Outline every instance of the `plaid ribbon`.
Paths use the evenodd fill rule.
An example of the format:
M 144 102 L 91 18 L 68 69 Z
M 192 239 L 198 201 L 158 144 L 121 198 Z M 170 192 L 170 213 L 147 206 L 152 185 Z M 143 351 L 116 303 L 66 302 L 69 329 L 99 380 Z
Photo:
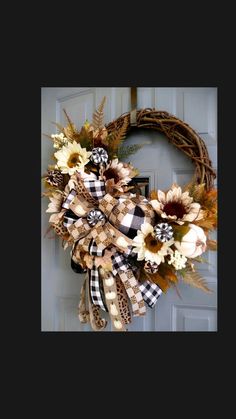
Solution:
M 146 310 L 143 298 L 141 292 L 139 288 L 138 282 L 134 276 L 131 268 L 129 264 L 123 254 L 117 251 L 112 257 L 113 274 L 116 275 L 118 274 L 125 288 L 129 298 L 131 302 L 133 314 L 135 316 L 140 316 L 145 314 Z
M 137 230 L 139 230 L 141 225 L 144 221 L 145 216 L 143 211 L 140 207 L 136 205 L 130 212 L 125 215 L 124 216 L 119 227 L 119 230 L 130 238 L 133 239 L 137 234 Z
M 69 209 L 70 210 L 67 210 L 64 214 L 63 225 L 68 228 L 70 226 L 75 222 L 78 220 L 78 216 L 74 214 L 74 212 Z
M 98 248 L 98 247 L 95 241 L 93 240 L 91 240 L 89 247 L 89 253 L 94 256 L 98 256 L 102 257 L 104 254 L 105 249 L 102 250 Z
M 146 280 L 144 283 L 140 284 L 139 288 L 143 296 L 143 298 L 150 308 L 153 308 L 155 305 L 158 299 L 162 293 L 162 290 L 157 286 L 159 285 L 149 282 L 151 281 Z
M 148 280 L 143 283 L 139 285 L 139 289 L 141 292 L 144 300 L 148 305 L 149 307 L 153 308 L 162 292 L 162 291 L 158 286 L 157 284 L 152 283 Z M 122 272 L 126 272 L 131 270 L 131 268 L 128 262 L 123 254 L 119 252 L 116 252 L 112 257 L 113 273 L 115 275 L 119 274 L 118 275 Z
M 114 209 L 111 213 L 109 217 L 109 221 L 120 231 L 128 237 L 132 239 L 137 235 L 137 230 L 140 230 L 141 225 L 145 222 L 152 224 L 155 214 L 153 208 L 149 205 L 145 203 L 145 206 L 142 201 L 136 202 L 133 198 L 129 199 L 121 197 L 118 199 L 118 203 Z
M 68 195 L 66 199 L 62 205 L 62 208 L 69 209 L 71 203 L 76 195 L 76 190 L 74 189 L 72 189 Z
M 94 305 L 98 305 L 102 310 L 107 311 L 108 311 L 102 297 L 102 294 L 100 288 L 99 272 L 97 266 L 96 268 L 95 263 L 92 268 L 92 269 L 89 270 L 89 277 L 90 293 L 92 301 Z
M 100 199 L 106 194 L 105 187 L 105 182 L 100 180 L 84 179 L 84 185 L 92 197 L 99 200 Z
M 102 283 L 100 280 L 99 275 L 99 271 L 95 264 L 96 263 L 93 263 L 93 267 L 89 271 L 89 282 L 91 299 L 94 305 L 98 305 L 99 307 L 105 311 L 108 311 L 107 307 L 105 303 L 104 296 L 103 297 L 104 292 L 102 288 Z M 94 256 L 102 256 L 104 252 L 101 252 L 99 248 L 97 246 L 94 240 L 91 240 L 89 247 L 89 253 Z

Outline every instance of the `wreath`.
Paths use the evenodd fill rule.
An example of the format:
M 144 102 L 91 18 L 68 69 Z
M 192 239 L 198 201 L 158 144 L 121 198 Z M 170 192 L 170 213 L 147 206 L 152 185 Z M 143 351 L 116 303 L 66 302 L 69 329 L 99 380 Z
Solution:
M 82 285 L 78 307 L 78 317 L 82 323 L 90 323 L 93 330 L 100 331 L 106 327 L 107 320 L 101 316 L 102 310 L 109 313 L 114 331 L 125 331 L 133 316 L 144 316 L 148 308 L 153 308 L 160 296 L 172 287 L 177 288 L 178 281 L 182 281 L 205 292 L 211 292 L 205 281 L 196 270 L 195 262 L 204 262 L 202 255 L 207 249 L 216 250 L 216 241 L 210 239 L 209 234 L 217 226 L 217 190 L 213 187 L 215 175 L 204 142 L 194 130 L 184 122 L 166 112 L 149 109 L 144 109 L 122 115 L 114 121 L 104 126 L 103 120 L 105 97 L 93 115 L 92 123 L 86 121 L 79 131 L 64 109 L 68 124 L 64 127 L 56 123 L 59 133 L 48 136 L 53 142 L 55 161 L 43 176 L 45 188 L 43 195 L 49 198 L 47 213 L 51 213 L 49 220 L 50 228 L 61 238 L 64 249 L 70 246 L 71 266 L 76 273 L 86 274 Z M 143 145 L 137 144 L 129 146 L 125 144 L 125 139 L 133 125 L 139 128 L 157 130 L 163 133 L 173 145 L 183 152 L 194 162 L 196 169 L 192 181 L 182 188 L 176 184 L 171 185 L 168 191 L 152 190 L 148 198 L 138 193 L 132 193 L 133 186 L 132 181 L 139 172 L 131 163 L 123 163 L 122 159 L 136 152 Z

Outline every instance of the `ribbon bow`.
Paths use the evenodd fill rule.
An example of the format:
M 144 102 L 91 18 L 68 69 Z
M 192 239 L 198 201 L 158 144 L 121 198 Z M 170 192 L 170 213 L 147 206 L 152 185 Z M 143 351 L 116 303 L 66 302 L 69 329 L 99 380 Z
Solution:
M 62 207 L 71 210 L 77 217 L 76 221 L 74 216 L 70 217 L 65 215 L 64 220 L 64 224 L 75 241 L 79 241 L 79 245 L 83 246 L 84 251 L 89 251 L 89 247 L 91 240 L 95 241 L 99 251 L 101 252 L 112 243 L 122 251 L 129 254 L 129 248 L 132 244 L 132 240 L 117 229 L 118 228 L 108 221 L 112 212 L 115 216 L 118 224 L 128 212 L 133 210 L 136 206 L 130 199 L 126 199 L 121 203 L 109 194 L 105 194 L 104 182 L 97 180 L 89 180 L 86 182 L 84 181 L 87 191 L 93 192 L 93 199 L 95 195 L 99 199 L 88 202 L 81 194 L 78 197 L 76 189 L 72 189 Z M 104 220 L 98 221 L 93 225 L 89 224 L 88 217 L 93 209 L 100 210 L 104 216 Z
M 159 288 L 156 284 L 152 284 L 146 281 L 140 285 L 134 275 L 131 267 L 127 261 L 127 256 L 132 253 L 132 239 L 123 234 L 118 228 L 123 230 L 126 234 L 137 230 L 141 220 L 144 216 L 150 220 L 153 216 L 152 209 L 148 208 L 146 202 L 138 202 L 126 197 L 117 199 L 105 192 L 105 185 L 103 181 L 91 179 L 85 179 L 82 183 L 81 179 L 75 184 L 76 188 L 71 190 L 62 207 L 68 210 L 64 216 L 64 224 L 74 239 L 75 243 L 72 250 L 88 252 L 91 256 L 103 256 L 106 248 L 111 245 L 113 253 L 112 260 L 113 269 L 110 273 L 111 277 L 119 276 L 125 288 L 131 303 L 134 316 L 140 316 L 145 314 L 146 310 L 144 301 L 152 308 L 162 291 Z M 110 302 L 107 298 L 101 283 L 104 279 L 101 274 L 101 270 L 93 263 L 92 269 L 89 270 L 89 287 L 91 299 L 94 305 L 98 306 L 105 311 L 110 310 Z M 141 208 L 143 203 L 143 211 L 136 205 L 138 204 Z M 97 218 L 92 218 L 97 214 Z

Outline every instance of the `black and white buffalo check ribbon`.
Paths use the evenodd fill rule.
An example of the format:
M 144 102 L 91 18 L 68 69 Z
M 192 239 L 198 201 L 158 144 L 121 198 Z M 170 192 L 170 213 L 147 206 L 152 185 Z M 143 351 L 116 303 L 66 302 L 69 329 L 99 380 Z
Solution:
M 73 188 L 68 195 L 66 199 L 62 205 L 62 208 L 69 209 L 70 205 L 72 201 L 76 195 L 76 192 Z
M 162 290 L 157 286 L 159 285 L 149 282 L 151 281 L 146 280 L 146 281 L 140 284 L 139 283 L 139 288 L 142 294 L 144 300 L 148 305 L 151 308 L 153 308 L 157 301 L 157 300 L 162 293 Z M 112 256 L 113 274 L 115 275 L 119 274 L 120 271 L 127 271 L 128 269 L 132 269 L 131 265 L 129 264 L 127 260 L 122 253 L 118 252 L 117 252 Z
M 71 210 L 67 210 L 64 214 L 63 224 L 65 227 L 69 227 L 71 225 L 76 221 L 77 221 L 79 217 L 72 211 Z
M 103 300 L 102 295 L 101 289 L 100 285 L 99 274 L 98 268 L 97 268 L 94 263 L 93 268 L 89 270 L 89 277 L 90 293 L 93 304 L 99 306 L 102 310 L 107 311 L 108 311 L 106 306 Z
M 89 253 L 94 256 L 100 256 L 100 257 L 104 255 L 104 253 L 105 249 L 99 249 L 97 246 L 95 241 L 93 240 L 91 240 L 89 247 Z
M 140 207 L 136 205 L 134 209 L 129 211 L 123 218 L 119 228 L 121 232 L 127 236 L 128 237 L 132 239 L 137 235 L 137 230 L 139 230 L 141 225 L 144 221 L 145 216 L 143 211 Z
M 104 301 L 102 286 L 102 284 L 99 277 L 99 271 L 95 264 L 94 263 L 92 269 L 89 269 L 89 277 L 90 293 L 93 304 L 99 306 L 102 310 L 107 311 L 109 311 L 108 310 Z M 89 247 L 89 252 L 91 255 L 98 256 L 103 256 L 104 251 L 103 253 L 98 249 L 96 244 L 94 240 L 92 240 Z
M 162 294 L 162 290 L 155 284 L 150 282 L 150 281 L 146 281 L 141 284 L 140 284 L 139 288 L 143 296 L 144 301 L 147 303 L 150 308 L 153 308 L 161 294 Z
M 106 194 L 105 186 L 105 182 L 100 180 L 98 180 L 84 179 L 84 185 L 92 197 L 99 200 L 100 199 Z

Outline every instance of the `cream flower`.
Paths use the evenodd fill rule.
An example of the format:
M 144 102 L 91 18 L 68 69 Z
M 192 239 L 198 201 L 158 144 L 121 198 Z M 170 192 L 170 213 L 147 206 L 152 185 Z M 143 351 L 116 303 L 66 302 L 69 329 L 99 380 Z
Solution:
M 152 200 L 150 202 L 155 211 L 164 219 L 172 220 L 181 225 L 187 222 L 192 222 L 203 218 L 203 211 L 202 211 L 199 203 L 194 203 L 192 198 L 187 191 L 183 193 L 181 187 L 175 184 L 173 184 L 170 190 L 166 193 L 165 193 L 158 189 L 158 199 Z
M 55 192 L 51 194 L 53 195 L 51 196 L 49 196 L 50 201 L 51 201 L 48 206 L 48 209 L 45 211 L 48 213 L 59 213 L 61 211 L 61 207 L 63 199 L 63 198 L 62 194 Z
M 105 168 L 101 166 L 100 173 L 100 174 L 103 180 L 104 178 L 107 184 L 108 181 L 108 183 L 112 180 L 115 188 L 120 191 L 123 192 L 123 188 L 121 187 L 126 185 L 130 182 L 132 177 L 135 175 L 133 173 L 134 167 L 126 163 L 119 162 L 118 159 L 113 159 Z
M 182 269 L 186 267 L 187 258 L 178 251 L 176 249 L 173 254 L 170 255 L 170 261 L 169 259 L 168 264 L 172 264 L 176 270 Z
M 52 134 L 51 137 L 53 139 L 54 145 L 53 143 L 54 148 L 59 149 L 60 149 L 64 146 L 67 146 L 68 144 L 68 139 L 63 135 L 65 134 L 61 133 L 59 134 Z
M 181 242 L 177 241 L 175 242 L 175 246 L 181 254 L 185 256 L 190 258 L 194 258 L 202 254 L 206 249 L 206 241 L 207 239 L 205 234 L 202 228 L 198 226 L 193 224 L 189 224 L 190 230 L 183 237 Z
M 160 242 L 155 238 L 153 226 L 148 223 L 143 223 L 141 226 L 141 230 L 142 231 L 138 230 L 137 235 L 133 240 L 134 249 L 133 250 L 137 255 L 137 260 L 144 260 L 154 262 L 158 264 L 158 265 L 165 260 L 164 257 L 168 254 L 174 252 L 169 248 L 175 241 L 172 239 L 164 243 Z
M 57 167 L 61 170 L 62 173 L 67 173 L 70 175 L 84 168 L 85 165 L 89 162 L 89 158 L 92 152 L 88 152 L 85 148 L 81 148 L 80 144 L 79 144 L 75 141 L 72 143 L 68 143 L 68 145 L 63 147 L 61 150 L 57 151 L 54 155 L 58 161 L 57 163 Z

